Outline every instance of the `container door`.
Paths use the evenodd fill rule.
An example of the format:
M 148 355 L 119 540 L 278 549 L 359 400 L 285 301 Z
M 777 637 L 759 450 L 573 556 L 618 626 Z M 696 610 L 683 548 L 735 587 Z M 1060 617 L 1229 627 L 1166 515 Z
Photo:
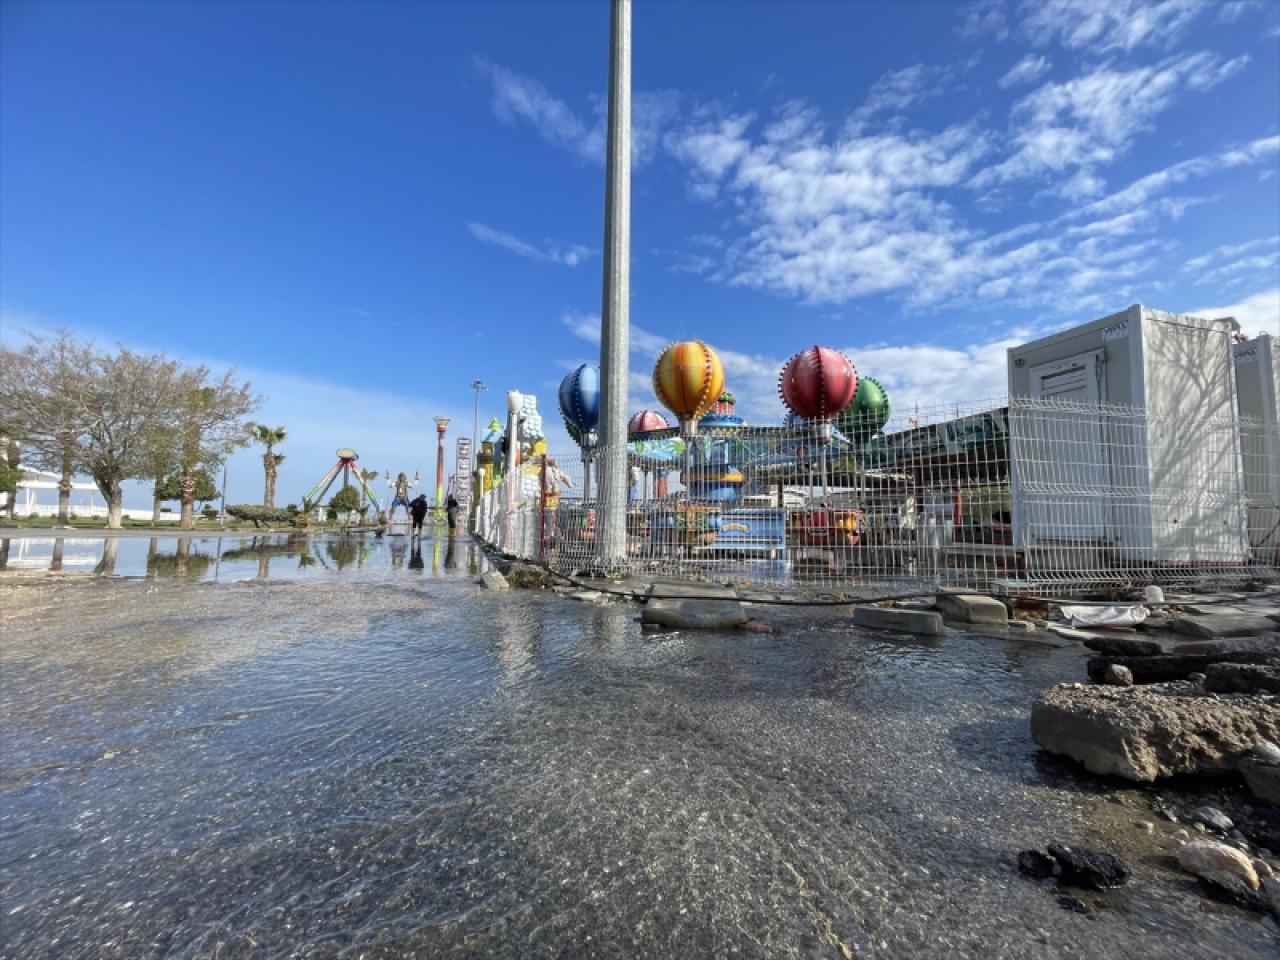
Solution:
M 1011 401 L 1010 421 L 1019 494 L 1021 535 L 1028 547 L 1036 548 L 1042 560 L 1054 565 L 1079 563 L 1079 557 L 1065 554 L 1056 561 L 1043 550 L 1107 542 L 1107 498 L 1111 488 L 1101 411 L 1104 350 L 1094 350 L 1030 368 L 1030 397 Z

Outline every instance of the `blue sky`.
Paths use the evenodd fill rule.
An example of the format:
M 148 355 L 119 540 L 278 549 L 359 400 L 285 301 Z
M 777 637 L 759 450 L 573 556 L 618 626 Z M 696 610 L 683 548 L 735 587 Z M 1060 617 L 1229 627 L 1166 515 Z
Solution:
M 570 369 L 598 359 L 609 6 L 606 2 L 36 3 L 3 0 L 0 4 L 0 339 L 18 347 L 24 331 L 66 327 L 84 336 L 239 371 L 266 399 L 256 418 L 289 428 L 277 500 L 300 500 L 348 445 L 369 468 L 435 476 L 435 415 L 452 417 L 448 439 L 471 433 L 475 378 L 486 381 L 481 420 L 502 416 L 506 389 L 536 394 L 553 449 L 570 449 L 556 411 L 556 387 Z M 659 408 L 648 381 L 655 357 L 668 342 L 697 337 L 714 346 L 750 423 L 781 422 L 775 378 L 789 356 L 815 343 L 844 350 L 858 370 L 883 382 L 898 410 L 1001 396 L 1007 346 L 1142 303 L 1168 310 L 1238 317 L 1246 332 L 1280 334 L 1280 3 L 1215 0 L 975 2 L 634 2 L 631 409 Z M 228 501 L 261 500 L 260 449 L 231 459 Z

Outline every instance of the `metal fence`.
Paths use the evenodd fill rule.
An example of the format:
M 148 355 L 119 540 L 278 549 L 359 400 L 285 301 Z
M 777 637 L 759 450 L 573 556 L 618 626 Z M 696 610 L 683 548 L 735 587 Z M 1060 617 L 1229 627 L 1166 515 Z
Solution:
M 703 428 L 695 438 L 681 439 L 674 430 L 634 436 L 626 449 L 537 457 L 518 466 L 513 482 L 501 482 L 475 499 L 474 534 L 500 551 L 568 573 L 597 569 L 821 590 L 867 585 L 908 591 L 953 585 L 991 592 L 1037 592 L 1061 596 L 1151 584 L 1194 585 L 1280 579 L 1280 441 L 1273 426 L 1231 418 L 1168 418 L 1135 408 L 1019 398 L 1013 401 L 912 411 L 880 424 L 855 425 L 826 443 L 808 426 Z M 595 531 L 603 506 L 596 495 L 597 478 L 608 463 L 629 471 L 625 557 L 602 557 Z

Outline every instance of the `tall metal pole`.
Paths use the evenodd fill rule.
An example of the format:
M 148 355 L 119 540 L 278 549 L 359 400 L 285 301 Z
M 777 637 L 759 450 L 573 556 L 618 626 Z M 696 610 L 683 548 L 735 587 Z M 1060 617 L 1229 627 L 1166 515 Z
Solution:
M 225 526 L 226 513 L 225 509 L 227 478 L 227 472 L 228 464 L 224 460 L 224 468 L 222 482 L 220 516 L 220 526 Z
M 630 246 L 631 112 L 631 0 L 612 0 L 608 116 L 606 199 L 601 347 L 601 404 L 597 484 L 601 507 L 597 519 L 596 560 L 607 567 L 626 558 L 626 498 L 628 481 L 625 452 L 627 417 L 626 409 L 629 374 L 629 268 Z
M 475 392 L 475 403 L 474 408 L 472 442 L 473 463 L 478 456 L 480 450 L 479 423 L 479 416 L 478 412 L 479 402 L 479 393 L 484 390 L 488 389 L 486 384 L 480 379 L 472 380 L 471 386 Z
M 451 418 L 438 416 L 433 418 L 436 425 L 438 436 L 437 479 L 435 504 L 437 511 L 443 508 L 444 460 L 446 428 Z

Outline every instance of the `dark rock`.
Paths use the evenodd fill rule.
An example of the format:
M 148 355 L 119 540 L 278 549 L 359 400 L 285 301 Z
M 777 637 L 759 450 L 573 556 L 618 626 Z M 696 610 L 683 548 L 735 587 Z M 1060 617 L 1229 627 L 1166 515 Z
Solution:
M 1232 829 L 1234 825 L 1230 818 L 1217 808 L 1209 806 L 1203 806 L 1196 809 L 1192 815 L 1194 821 L 1203 823 L 1210 828 L 1226 833 Z
M 1075 898 L 1062 896 L 1057 899 L 1058 905 L 1063 909 L 1082 914 L 1089 914 L 1091 911 L 1087 904 L 1080 900 Z
M 1163 654 L 1164 650 L 1160 643 L 1151 641 L 1114 637 L 1091 636 L 1081 642 L 1085 647 L 1107 656 L 1119 657 L 1132 656 L 1150 656 Z
M 1199 878 L 1201 886 L 1213 899 L 1236 906 L 1261 913 L 1270 913 L 1270 904 L 1265 896 L 1251 889 L 1241 881 L 1231 876 L 1219 876 L 1212 880 L 1204 877 Z
M 1109 853 L 1058 844 L 1050 844 L 1047 849 L 1049 854 L 1059 865 L 1061 883 L 1093 889 L 1103 889 L 1120 886 L 1126 883 L 1130 875 L 1130 869 L 1124 861 Z
M 1251 757 L 1240 757 L 1238 768 L 1249 789 L 1256 798 L 1274 806 L 1280 807 L 1280 764 L 1264 761 Z
M 1114 664 L 1129 668 L 1137 684 L 1155 683 L 1184 679 L 1192 672 L 1205 672 L 1210 664 L 1224 662 L 1254 664 L 1273 664 L 1280 660 L 1275 653 L 1251 651 L 1238 651 L 1196 655 L 1167 655 L 1143 657 L 1109 657 L 1103 656 L 1090 658 L 1087 664 L 1088 674 L 1094 682 L 1101 683 L 1108 666 Z
M 1225 663 L 1215 663 L 1206 666 L 1204 686 L 1207 691 L 1223 693 L 1258 693 L 1265 692 L 1280 693 L 1280 665 Z
M 1112 664 L 1105 671 L 1103 677 L 1103 682 L 1108 685 L 1126 687 L 1133 686 L 1134 680 L 1132 673 L 1128 668 L 1117 664 Z
M 1021 873 L 1036 879 L 1043 879 L 1053 876 L 1057 862 L 1051 857 L 1037 850 L 1024 850 L 1019 853 L 1017 859 L 1019 869 Z

